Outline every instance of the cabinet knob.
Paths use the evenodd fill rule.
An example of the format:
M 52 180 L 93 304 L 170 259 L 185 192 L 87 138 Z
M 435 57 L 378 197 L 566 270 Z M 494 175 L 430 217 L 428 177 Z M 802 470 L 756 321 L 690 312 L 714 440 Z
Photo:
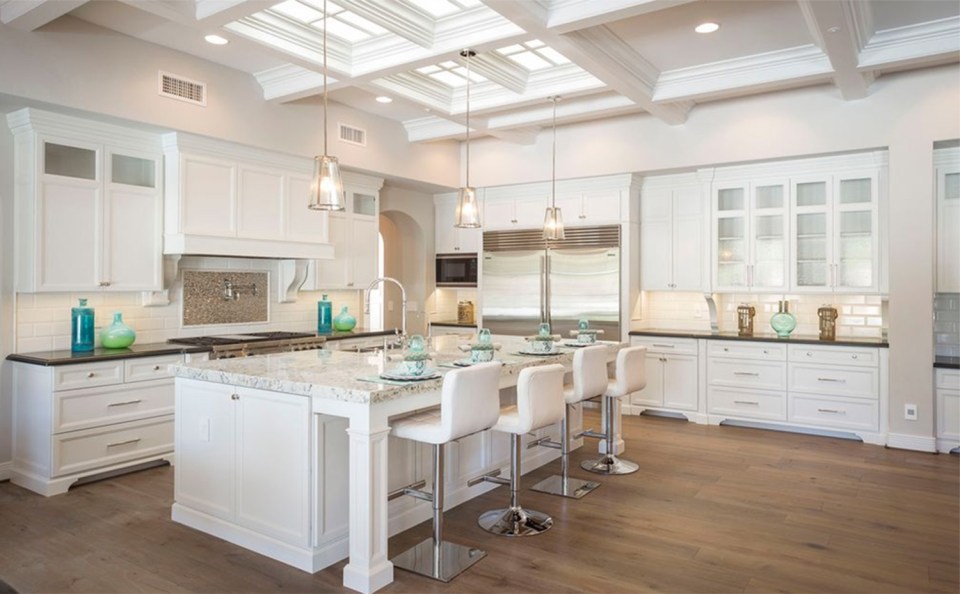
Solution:
M 764 349 L 762 352 L 764 354 L 769 354 L 769 351 Z
M 858 359 L 858 355 L 854 354 L 850 356 L 852 357 L 850 358 L 854 359 Z
M 159 371 L 160 369 L 160 365 L 155 365 L 153 369 L 155 370 L 153 371 Z
M 110 286 L 111 283 L 108 281 L 103 281 L 99 282 L 99 284 L 100 287 L 106 287 Z
M 87 376 L 88 378 L 92 378 L 95 377 L 95 373 L 93 372 L 88 372 Z
M 581 214 L 577 217 L 582 220 L 587 218 L 586 217 L 586 216 Z
M 724 347 L 723 350 L 725 352 L 729 352 L 729 349 L 726 347 Z
M 231 399 L 234 400 L 239 400 L 239 395 L 235 393 L 231 395 Z
M 808 357 L 812 357 L 812 353 L 810 352 L 806 352 L 806 356 Z
M 460 251 L 461 248 L 459 247 L 454 247 L 454 251 Z
M 517 224 L 518 222 L 518 220 L 516 219 L 511 219 L 510 223 Z
M 347 286 L 350 287 L 354 286 L 354 283 L 353 282 L 349 282 L 348 281 Z

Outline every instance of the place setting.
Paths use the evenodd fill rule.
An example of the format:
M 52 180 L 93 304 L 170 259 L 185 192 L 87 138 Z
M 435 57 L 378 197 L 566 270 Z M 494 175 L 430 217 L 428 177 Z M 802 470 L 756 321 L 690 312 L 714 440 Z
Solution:
M 426 381 L 440 378 L 443 374 L 441 370 L 430 365 L 430 361 L 434 358 L 427 348 L 427 341 L 422 335 L 414 335 L 407 341 L 402 355 L 386 355 L 386 361 L 398 363 L 397 364 L 380 372 L 378 376 L 357 378 L 361 381 L 366 381 L 396 385 L 405 385 L 410 383 Z
M 518 351 L 518 355 L 535 356 L 554 356 L 564 353 L 556 348 L 556 343 L 561 339 L 560 335 L 551 334 L 550 323 L 541 323 L 539 327 L 537 335 L 525 337 L 527 343 L 526 347 Z
M 598 343 L 597 336 L 605 332 L 601 329 L 589 329 L 589 321 L 585 319 L 581 319 L 578 323 L 578 329 L 570 331 L 570 335 L 575 340 L 567 340 L 563 342 L 561 346 L 576 348 L 580 348 L 593 345 Z
M 458 367 L 469 367 L 481 363 L 494 361 L 496 352 L 501 349 L 501 344 L 493 342 L 490 329 L 482 328 L 477 331 L 476 343 L 458 345 L 457 348 L 461 351 L 470 353 L 469 357 L 456 360 L 450 363 L 443 364 L 443 366 Z

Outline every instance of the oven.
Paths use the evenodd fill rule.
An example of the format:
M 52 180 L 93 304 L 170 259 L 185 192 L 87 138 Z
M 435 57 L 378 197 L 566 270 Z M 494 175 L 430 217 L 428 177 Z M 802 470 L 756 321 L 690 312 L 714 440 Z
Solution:
M 468 254 L 436 254 L 436 287 L 477 287 L 478 273 L 478 258 L 476 253 Z

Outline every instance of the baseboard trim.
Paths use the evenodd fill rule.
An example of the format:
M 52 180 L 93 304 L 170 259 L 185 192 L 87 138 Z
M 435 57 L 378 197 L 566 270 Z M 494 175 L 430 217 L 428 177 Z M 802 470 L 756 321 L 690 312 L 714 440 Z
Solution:
M 890 448 L 910 450 L 934 453 L 937 451 L 936 439 L 933 437 L 888 433 L 886 446 Z
M 13 469 L 12 461 L 0 463 L 0 481 L 5 481 L 10 479 L 12 474 L 12 467 Z

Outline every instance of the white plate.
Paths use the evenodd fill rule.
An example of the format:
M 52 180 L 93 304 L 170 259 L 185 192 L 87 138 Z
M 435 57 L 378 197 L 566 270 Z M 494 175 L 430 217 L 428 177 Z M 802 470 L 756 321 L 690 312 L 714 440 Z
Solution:
M 548 352 L 537 352 L 524 350 L 520 350 L 519 354 L 525 355 L 546 356 L 560 355 L 562 352 L 557 350 L 553 350 Z
M 478 364 L 484 362 L 475 362 L 468 358 L 466 359 L 462 359 L 454 361 L 453 365 L 460 367 L 467 367 Z M 494 359 L 486 362 L 492 362 L 498 359 Z
M 435 379 L 441 377 L 441 373 L 435 369 L 428 369 L 422 374 L 409 374 L 398 371 L 386 371 L 380 374 L 380 377 L 384 379 L 399 381 L 421 381 Z
M 581 347 L 594 346 L 598 344 L 601 344 L 599 340 L 593 343 L 581 343 L 573 341 L 567 341 L 561 344 L 564 346 L 571 347 Z

